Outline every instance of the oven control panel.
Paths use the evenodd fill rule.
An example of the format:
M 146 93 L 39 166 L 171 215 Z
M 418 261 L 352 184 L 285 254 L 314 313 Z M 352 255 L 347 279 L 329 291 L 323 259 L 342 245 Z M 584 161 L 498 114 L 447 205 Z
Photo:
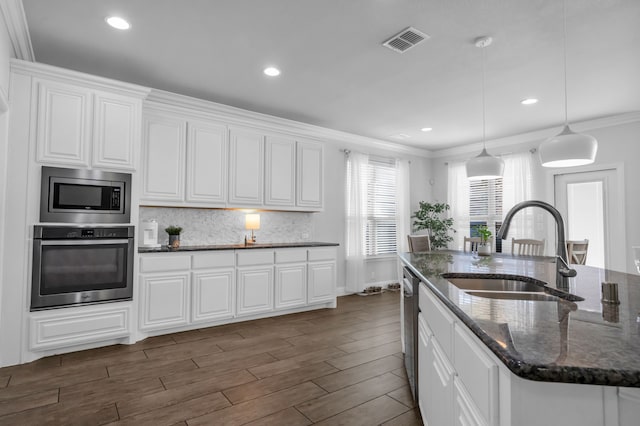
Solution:
M 42 226 L 36 225 L 34 228 L 34 239 L 53 240 L 70 240 L 113 239 L 133 238 L 134 234 L 134 226 L 112 226 L 98 227 L 76 226 Z

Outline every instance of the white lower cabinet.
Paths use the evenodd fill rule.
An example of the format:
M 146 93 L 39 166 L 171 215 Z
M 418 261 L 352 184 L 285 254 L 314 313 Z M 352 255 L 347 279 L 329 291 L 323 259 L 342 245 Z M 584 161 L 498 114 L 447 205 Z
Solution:
M 192 299 L 191 304 L 192 308 L 191 321 L 194 323 L 220 319 L 233 318 L 234 314 L 235 271 L 232 267 L 228 269 L 198 272 L 192 272 Z
M 488 424 L 482 415 L 459 377 L 454 377 L 454 424 L 457 426 L 483 426 Z
M 145 276 L 141 279 L 142 305 L 140 311 L 140 329 L 145 330 L 161 329 L 179 326 L 187 324 L 189 319 L 188 315 L 189 287 L 189 273 L 185 272 L 178 274 L 168 274 Z
M 130 332 L 130 319 L 131 301 L 99 306 L 72 307 L 48 311 L 30 313 L 30 336 L 29 349 L 36 351 L 66 347 L 95 342 L 104 341 L 117 338 L 128 337 Z
M 335 300 L 336 284 L 336 249 L 332 247 L 324 248 L 310 248 L 308 251 L 308 285 L 307 304 L 329 302 Z
M 419 376 L 425 374 L 424 382 L 426 385 L 426 405 L 424 410 L 426 415 L 425 424 L 430 425 L 449 425 L 452 423 L 453 403 L 453 383 L 455 371 L 453 367 L 441 348 L 436 339 L 432 339 L 428 348 L 425 359 L 426 371 L 419 371 Z M 422 393 L 423 389 L 419 389 L 419 394 Z
M 418 407 L 423 419 L 427 419 L 426 411 L 427 401 L 432 395 L 432 391 L 428 385 L 427 376 L 426 372 L 428 368 L 427 360 L 430 347 L 431 332 L 428 328 L 422 312 L 418 316 L 418 370 L 418 389 L 420 389 L 418 396 Z
M 264 266 L 261 267 L 238 268 L 237 291 L 238 298 L 237 305 L 237 316 L 256 314 L 273 310 L 273 266 Z
M 171 253 L 145 253 L 140 256 L 139 277 L 139 329 L 144 332 L 149 331 L 157 332 L 165 330 L 169 332 L 176 328 L 186 329 L 200 327 L 204 324 L 216 325 L 239 320 L 247 316 L 262 317 L 277 315 L 279 311 L 304 310 L 306 306 L 324 304 L 335 307 L 335 279 L 336 251 L 334 247 L 295 247 L 297 248 L 218 250 Z
M 307 272 L 306 263 L 275 265 L 275 308 L 280 309 L 301 306 L 307 304 Z

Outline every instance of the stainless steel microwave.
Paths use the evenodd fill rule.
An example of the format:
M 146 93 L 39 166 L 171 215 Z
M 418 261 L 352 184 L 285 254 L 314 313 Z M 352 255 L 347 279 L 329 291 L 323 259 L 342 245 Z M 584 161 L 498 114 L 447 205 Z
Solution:
M 43 166 L 41 180 L 40 222 L 81 223 L 130 223 L 131 174 L 91 170 L 49 167 Z

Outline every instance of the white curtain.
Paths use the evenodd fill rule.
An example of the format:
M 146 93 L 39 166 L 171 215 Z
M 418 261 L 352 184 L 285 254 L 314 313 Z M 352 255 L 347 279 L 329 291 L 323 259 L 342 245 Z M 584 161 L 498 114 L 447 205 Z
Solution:
M 465 162 L 456 162 L 448 164 L 448 203 L 451 209 L 451 216 L 454 220 L 454 229 L 457 231 L 452 235 L 454 239 L 449 245 L 449 248 L 455 250 L 463 250 L 464 236 L 468 235 L 470 219 L 469 212 L 469 182 L 466 173 Z
M 505 163 L 505 168 L 503 178 L 503 217 L 515 204 L 532 198 L 531 156 L 529 152 L 510 154 L 502 157 Z M 545 235 L 536 235 L 534 227 L 534 220 L 537 209 L 527 208 L 520 211 L 514 216 L 510 226 L 508 237 L 503 243 L 503 252 L 507 253 L 511 253 L 511 238 L 533 238 L 542 239 Z
M 410 216 L 410 183 L 410 163 L 405 160 L 396 160 L 397 179 L 396 182 L 397 187 L 396 210 L 396 247 L 398 252 L 408 252 L 408 244 L 407 235 L 411 233 Z
M 368 155 L 351 151 L 347 156 L 347 174 L 346 201 L 346 241 L 345 245 L 346 253 L 346 288 L 348 292 L 361 292 L 365 287 L 364 267 L 365 253 L 365 240 L 367 220 L 367 193 L 366 186 Z

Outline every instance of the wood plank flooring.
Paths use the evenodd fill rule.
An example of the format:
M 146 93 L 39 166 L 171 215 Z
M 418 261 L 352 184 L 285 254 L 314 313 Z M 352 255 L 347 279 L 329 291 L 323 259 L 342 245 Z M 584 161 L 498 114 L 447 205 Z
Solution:
M 337 309 L 326 309 L 196 330 L 150 338 L 133 345 L 117 345 L 45 358 L 28 364 L 0 369 L 0 425 L 292 425 L 421 425 L 406 379 L 400 345 L 399 293 L 387 293 L 365 297 L 354 295 L 339 298 Z

